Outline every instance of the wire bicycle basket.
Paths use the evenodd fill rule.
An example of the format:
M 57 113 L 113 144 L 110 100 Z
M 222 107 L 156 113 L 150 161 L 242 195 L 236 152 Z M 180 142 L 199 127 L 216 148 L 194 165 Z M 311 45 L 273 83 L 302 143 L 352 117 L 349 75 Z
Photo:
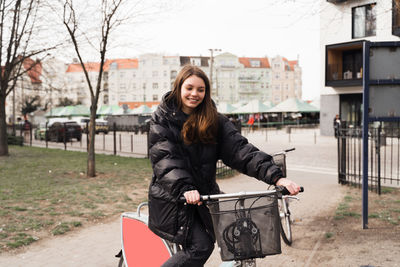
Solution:
M 241 260 L 255 258 L 262 258 L 268 255 L 281 254 L 280 227 L 280 222 L 277 198 L 275 193 L 270 194 L 261 196 L 245 196 L 237 198 L 212 202 L 208 202 L 207 205 L 209 207 L 213 222 L 214 230 L 221 256 L 223 261 L 236 260 Z

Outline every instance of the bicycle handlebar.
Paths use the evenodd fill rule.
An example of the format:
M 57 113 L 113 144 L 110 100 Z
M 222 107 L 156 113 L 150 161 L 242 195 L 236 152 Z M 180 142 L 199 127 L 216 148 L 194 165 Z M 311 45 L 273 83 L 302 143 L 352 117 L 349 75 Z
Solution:
M 290 195 L 290 193 L 285 187 L 281 186 L 276 186 L 274 190 L 259 191 L 247 192 L 241 191 L 243 192 L 231 193 L 222 194 L 206 195 L 201 195 L 200 197 L 201 201 L 206 201 L 222 199 L 231 198 L 255 197 L 259 196 L 263 196 L 272 194 L 279 193 L 283 195 Z M 184 196 L 183 196 L 179 198 L 179 202 L 186 202 L 186 200 Z M 304 187 L 300 187 L 300 191 L 298 192 L 304 192 Z
M 289 149 L 284 150 L 284 152 L 287 152 L 285 153 L 292 151 L 296 150 L 295 149 L 294 147 Z
M 291 148 L 280 151 L 277 152 L 272 154 L 274 156 L 282 154 L 286 154 L 287 153 L 295 150 L 294 146 L 293 148 Z

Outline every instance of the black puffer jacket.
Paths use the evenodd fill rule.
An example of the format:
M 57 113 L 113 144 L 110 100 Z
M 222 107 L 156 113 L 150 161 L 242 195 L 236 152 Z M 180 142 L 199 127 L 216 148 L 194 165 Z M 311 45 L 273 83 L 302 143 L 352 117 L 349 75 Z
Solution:
M 219 158 L 228 166 L 248 175 L 273 185 L 282 176 L 282 172 L 273 162 L 271 156 L 259 150 L 248 142 L 236 129 L 232 123 L 224 116 L 219 113 L 217 144 L 200 144 L 184 145 L 181 135 L 181 129 L 188 116 L 178 109 L 176 104 L 172 101 L 166 102 L 166 95 L 157 110 L 153 113 L 150 125 L 149 144 L 150 157 L 153 169 L 153 177 L 149 190 L 149 228 L 155 233 L 165 239 L 184 245 L 190 228 L 193 212 L 197 209 L 209 233 L 213 235 L 211 218 L 206 205 L 185 205 L 177 201 L 186 191 L 196 189 L 202 194 L 212 194 L 220 192 L 216 180 L 216 163 Z

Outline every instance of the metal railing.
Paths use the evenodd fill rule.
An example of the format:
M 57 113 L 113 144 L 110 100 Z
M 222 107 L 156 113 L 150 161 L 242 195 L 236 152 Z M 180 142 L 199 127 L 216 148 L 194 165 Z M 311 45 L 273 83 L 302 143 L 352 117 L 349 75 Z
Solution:
M 95 148 L 95 153 L 102 153 L 134 157 L 147 158 L 149 157 L 148 144 L 148 132 L 149 128 L 145 126 L 137 127 L 114 124 L 111 128 L 110 126 L 108 133 L 100 133 L 96 135 Z M 35 138 L 35 128 L 29 130 L 25 130 L 21 127 L 17 127 L 17 136 L 23 137 L 23 142 L 25 145 L 46 147 L 47 148 L 57 148 L 66 150 L 87 151 L 88 147 L 88 133 L 82 135 L 82 137 L 78 140 L 70 138 L 63 138 L 63 142 L 51 142 L 45 138 L 41 140 L 37 134 Z M 223 162 L 218 160 L 216 174 L 217 178 L 228 177 L 234 175 L 235 171 L 222 163 Z M 13 128 L 8 129 L 11 135 L 12 129 Z
M 392 187 L 396 187 L 400 186 L 400 128 L 397 122 L 396 125 L 392 124 L 385 127 L 380 126 L 376 127 L 369 126 L 368 137 L 368 166 L 368 185 L 370 190 L 380 194 L 383 186 Z M 355 127 L 353 128 L 339 128 L 337 138 L 338 162 L 338 179 L 339 183 L 356 185 L 361 187 L 362 181 L 362 127 Z

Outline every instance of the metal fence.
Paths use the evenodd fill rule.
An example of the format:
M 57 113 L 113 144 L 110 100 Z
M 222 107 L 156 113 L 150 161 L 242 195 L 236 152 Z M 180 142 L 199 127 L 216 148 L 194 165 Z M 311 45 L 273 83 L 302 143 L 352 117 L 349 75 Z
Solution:
M 399 159 L 400 147 L 400 130 L 399 123 L 391 123 L 383 127 L 380 125 L 376 127 L 370 124 L 368 135 L 368 140 L 369 144 L 368 149 L 368 163 L 369 167 L 368 174 L 368 186 L 370 190 L 380 194 L 383 186 L 394 187 L 400 186 L 400 163 Z M 337 137 L 338 163 L 338 179 L 340 184 L 349 184 L 361 186 L 362 182 L 362 127 L 355 127 L 353 128 L 343 128 L 339 129 Z
M 123 125 L 118 125 L 114 124 L 109 129 L 108 133 L 102 133 L 96 134 L 95 145 L 95 152 L 98 153 L 111 154 L 132 157 L 147 158 L 149 157 L 148 144 L 148 132 L 149 128 L 145 126 L 136 127 Z M 9 135 L 12 135 L 14 130 L 15 135 L 23 137 L 23 141 L 24 145 L 63 149 L 65 150 L 84 151 L 88 151 L 88 133 L 83 133 L 80 140 L 70 138 L 68 139 L 63 139 L 63 142 L 54 142 L 50 141 L 45 138 L 40 139 L 40 136 L 36 130 L 40 130 L 37 128 L 25 129 L 20 126 L 15 127 L 15 132 L 13 127 L 9 126 L 7 131 Z M 218 178 L 223 177 L 231 176 L 236 172 L 221 162 L 223 161 L 218 161 L 216 174 Z

